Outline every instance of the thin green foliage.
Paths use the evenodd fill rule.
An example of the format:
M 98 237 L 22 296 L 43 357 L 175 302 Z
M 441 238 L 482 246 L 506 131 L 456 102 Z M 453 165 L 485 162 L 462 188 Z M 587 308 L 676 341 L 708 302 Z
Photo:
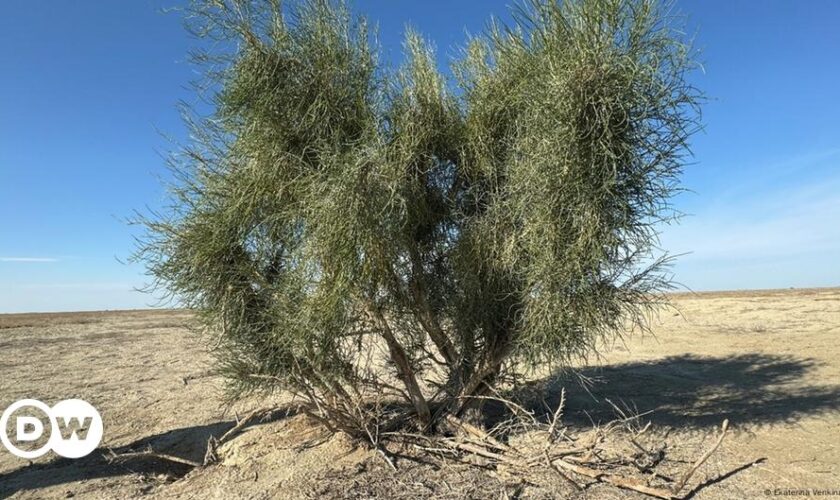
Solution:
M 187 12 L 192 32 L 215 43 L 197 58 L 206 70 L 205 92 L 214 108 L 210 117 L 188 119 L 194 140 L 172 157 L 176 177 L 169 209 L 141 219 L 147 230 L 135 258 L 146 263 L 155 288 L 166 290 L 183 305 L 195 310 L 205 328 L 214 335 L 220 367 L 234 395 L 261 389 L 284 389 L 304 396 L 337 425 L 349 425 L 359 401 L 373 394 L 405 400 L 425 427 L 447 412 L 464 412 L 471 401 L 513 370 L 566 366 L 573 358 L 591 353 L 597 340 L 647 325 L 670 285 L 667 256 L 657 249 L 657 227 L 677 215 L 670 205 L 688 152 L 688 138 L 698 127 L 700 94 L 685 79 L 694 66 L 691 50 L 674 28 L 666 6 L 655 0 L 528 0 L 515 10 L 511 26 L 493 22 L 484 35 L 470 39 L 448 82 L 438 70 L 432 48 L 413 30 L 406 34 L 404 66 L 393 70 L 381 64 L 367 23 L 340 1 L 303 0 L 288 7 L 271 0 L 196 0 Z

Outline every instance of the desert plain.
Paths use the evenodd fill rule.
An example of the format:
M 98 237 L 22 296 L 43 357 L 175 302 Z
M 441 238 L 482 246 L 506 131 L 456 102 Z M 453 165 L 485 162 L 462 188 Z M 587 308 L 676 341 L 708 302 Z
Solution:
M 203 459 L 209 439 L 222 436 L 254 408 L 290 403 L 284 394 L 227 404 L 205 341 L 189 329 L 190 312 L 172 310 L 0 315 L 0 409 L 26 397 L 50 403 L 77 397 L 92 403 L 103 417 L 105 432 L 100 448 L 80 460 L 63 459 L 50 454 L 30 462 L 0 449 L 0 498 L 250 498 L 645 498 L 639 494 L 596 483 L 580 492 L 508 482 L 498 471 L 469 468 L 442 468 L 412 460 L 398 460 L 398 472 L 391 471 L 373 451 L 339 434 L 330 434 L 305 415 L 279 411 L 266 421 L 253 422 L 218 449 L 219 462 L 199 469 L 167 461 L 144 459 L 111 464 L 106 458 L 110 453 L 149 449 L 195 462 Z M 601 346 L 599 355 L 544 384 L 550 392 L 564 386 L 568 397 L 564 417 L 571 426 L 597 425 L 615 418 L 616 407 L 636 414 L 668 443 L 670 456 L 696 457 L 714 441 L 721 422 L 728 418 L 732 427 L 718 452 L 698 471 L 694 483 L 707 483 L 694 497 L 704 499 L 840 496 L 840 289 L 785 290 L 673 294 L 674 310 L 662 311 L 649 335 L 635 335 Z

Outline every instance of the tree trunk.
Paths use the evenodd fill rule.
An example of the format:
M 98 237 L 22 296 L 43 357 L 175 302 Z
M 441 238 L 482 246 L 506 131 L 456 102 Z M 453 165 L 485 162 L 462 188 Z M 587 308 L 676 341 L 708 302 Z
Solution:
M 367 311 L 371 318 L 378 328 L 382 336 L 388 345 L 390 356 L 396 367 L 398 375 L 405 385 L 413 406 L 424 429 L 429 427 L 431 420 L 431 413 L 427 402 L 420 388 L 404 349 L 394 335 L 387 321 L 379 310 L 374 307 L 369 305 Z

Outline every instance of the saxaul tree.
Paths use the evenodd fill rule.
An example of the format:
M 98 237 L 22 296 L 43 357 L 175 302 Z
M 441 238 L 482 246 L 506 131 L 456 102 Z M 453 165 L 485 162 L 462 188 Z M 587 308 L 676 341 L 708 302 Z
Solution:
M 687 140 L 698 127 L 700 94 L 686 79 L 695 66 L 690 47 L 673 25 L 667 6 L 655 0 L 529 0 L 514 9 L 511 23 L 490 22 L 484 34 L 468 39 L 448 78 L 440 71 L 433 51 L 417 32 L 407 31 L 401 67 L 385 65 L 369 24 L 340 1 L 302 0 L 286 6 L 277 0 L 197 0 L 188 9 L 188 27 L 210 47 L 196 57 L 206 71 L 200 89 L 213 111 L 202 116 L 188 115 L 192 140 L 173 155 L 174 179 L 169 207 L 141 218 L 146 230 L 135 257 L 147 264 L 152 283 L 195 312 L 211 341 L 233 396 L 260 390 L 283 390 L 300 396 L 326 424 L 358 433 L 374 418 L 395 422 L 412 421 L 430 433 L 443 416 L 471 413 L 486 393 L 515 373 L 560 367 L 590 353 L 600 339 L 647 326 L 670 284 L 666 255 L 657 247 L 657 228 L 677 215 L 670 203 L 688 154 Z

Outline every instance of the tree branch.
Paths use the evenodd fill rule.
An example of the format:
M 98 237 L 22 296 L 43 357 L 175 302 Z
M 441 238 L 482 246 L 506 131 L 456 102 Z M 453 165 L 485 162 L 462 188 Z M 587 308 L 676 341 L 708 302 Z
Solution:
M 368 304 L 366 310 L 371 319 L 379 329 L 382 336 L 387 343 L 391 359 L 396 364 L 398 375 L 405 385 L 421 424 L 426 428 L 431 422 L 431 415 L 428 404 L 421 390 L 404 349 L 394 335 L 387 321 L 379 310 L 375 306 Z

